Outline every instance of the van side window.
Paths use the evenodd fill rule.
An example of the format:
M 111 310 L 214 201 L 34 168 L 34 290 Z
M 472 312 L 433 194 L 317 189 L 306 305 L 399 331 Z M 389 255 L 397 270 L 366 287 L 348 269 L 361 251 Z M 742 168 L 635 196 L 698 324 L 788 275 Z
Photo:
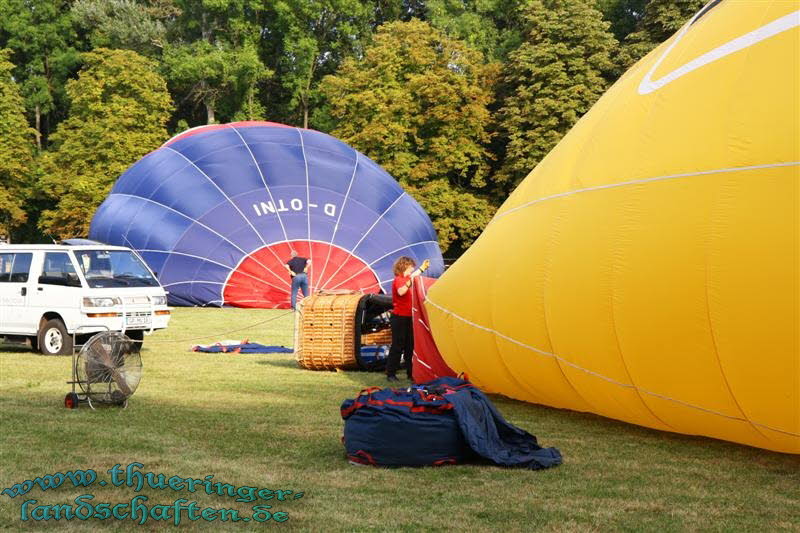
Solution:
M 42 270 L 42 274 L 39 279 L 39 283 L 44 284 L 71 286 L 80 286 L 80 282 L 69 255 L 66 253 L 46 253 Z
M 4 282 L 23 283 L 28 281 L 32 257 L 32 253 L 4 253 L 0 255 L 0 282 Z

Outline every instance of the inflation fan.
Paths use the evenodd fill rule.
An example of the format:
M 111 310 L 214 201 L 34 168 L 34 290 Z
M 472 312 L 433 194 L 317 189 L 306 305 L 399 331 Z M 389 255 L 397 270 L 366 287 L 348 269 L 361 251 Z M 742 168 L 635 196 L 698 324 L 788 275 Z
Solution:
M 65 407 L 72 409 L 78 408 L 81 402 L 87 402 L 93 409 L 95 404 L 106 404 L 126 407 L 128 398 L 134 393 L 140 381 L 142 373 L 142 362 L 138 343 L 122 333 L 109 331 L 96 334 L 78 352 L 73 354 L 72 363 L 72 380 L 67 383 L 72 385 L 72 391 L 67 394 L 64 401 Z

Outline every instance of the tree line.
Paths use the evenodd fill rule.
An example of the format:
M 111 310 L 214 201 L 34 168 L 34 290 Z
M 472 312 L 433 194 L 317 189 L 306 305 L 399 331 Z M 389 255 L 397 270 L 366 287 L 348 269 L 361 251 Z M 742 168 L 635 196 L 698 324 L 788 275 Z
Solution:
M 14 241 L 36 241 L 86 235 L 93 214 L 120 173 L 175 133 L 196 125 L 241 120 L 267 120 L 329 132 L 381 164 L 429 212 L 446 254 L 457 255 L 472 243 L 510 192 L 624 71 L 676 31 L 703 4 L 703 0 L 205 0 L 0 0 L 0 233 Z

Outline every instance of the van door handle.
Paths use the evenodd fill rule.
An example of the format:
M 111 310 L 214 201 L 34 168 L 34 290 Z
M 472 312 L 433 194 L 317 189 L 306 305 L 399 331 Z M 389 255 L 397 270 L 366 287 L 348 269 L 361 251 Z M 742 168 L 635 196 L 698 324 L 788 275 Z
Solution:
M 39 291 L 43 291 L 43 287 L 38 287 L 37 290 Z
M 26 296 L 27 292 L 27 288 L 26 287 L 22 287 L 20 290 L 21 297 L 22 296 Z

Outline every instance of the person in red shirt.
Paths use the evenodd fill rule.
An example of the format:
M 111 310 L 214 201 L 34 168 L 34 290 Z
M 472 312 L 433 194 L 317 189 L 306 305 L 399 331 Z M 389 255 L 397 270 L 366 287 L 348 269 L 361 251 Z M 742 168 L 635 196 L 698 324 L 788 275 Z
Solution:
M 416 264 L 413 259 L 403 256 L 395 262 L 393 270 L 395 276 L 392 286 L 392 292 L 393 308 L 390 320 L 392 335 L 392 343 L 387 360 L 386 372 L 388 381 L 398 381 L 396 373 L 400 366 L 401 354 L 406 362 L 408 379 L 412 379 L 413 338 L 412 317 L 412 297 L 411 290 L 413 278 L 418 276 L 427 268 L 428 260 L 424 262 L 422 268 L 415 270 Z

